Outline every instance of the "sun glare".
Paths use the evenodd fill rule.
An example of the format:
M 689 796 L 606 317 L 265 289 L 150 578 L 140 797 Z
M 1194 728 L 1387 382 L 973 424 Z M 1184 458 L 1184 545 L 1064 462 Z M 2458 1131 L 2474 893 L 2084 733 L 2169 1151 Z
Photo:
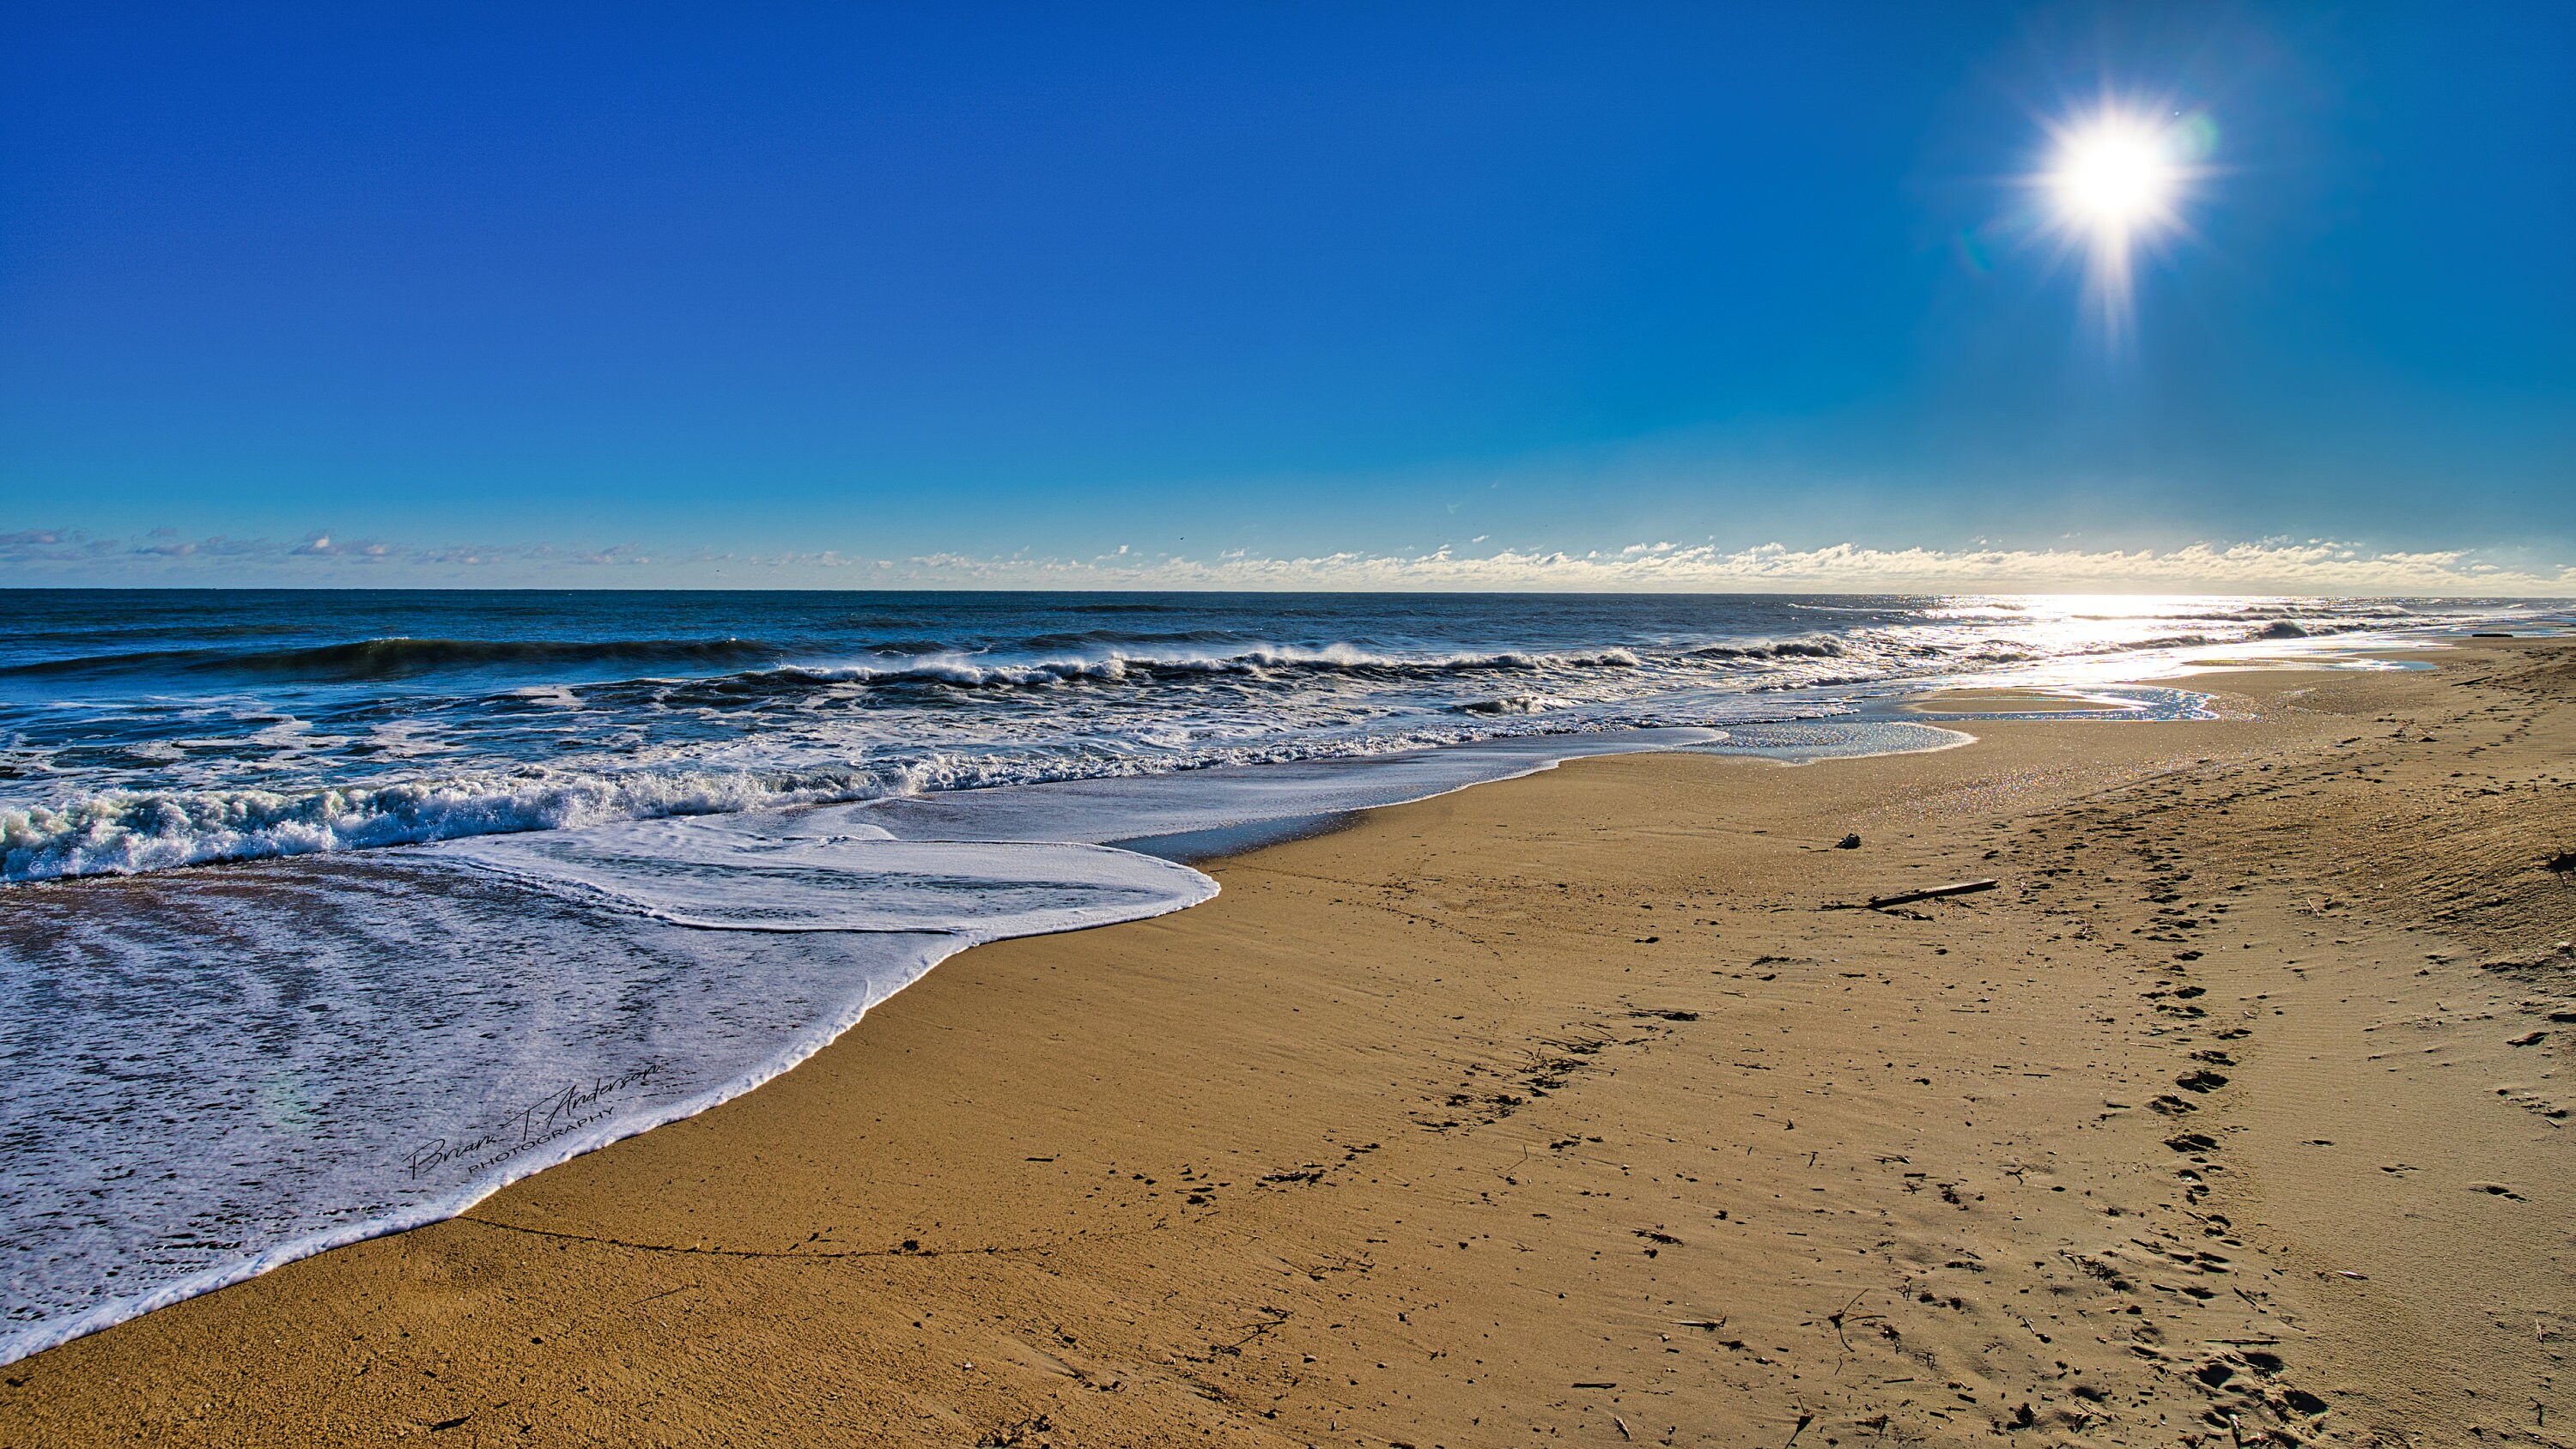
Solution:
M 2094 227 L 2132 228 L 2166 210 L 2175 187 L 2175 166 L 2164 138 L 2140 129 L 2107 126 L 2070 139 L 2054 179 L 2061 204 L 2075 218 Z
M 2133 261 L 2136 250 L 2182 228 L 2180 207 L 2214 138 L 2214 128 L 2204 115 L 2178 116 L 2106 103 L 2092 115 L 2050 126 L 2054 152 L 2035 181 L 2046 194 L 2057 235 L 2086 254 L 2090 293 L 2106 326 L 2115 333 L 2124 329 L 2132 306 Z

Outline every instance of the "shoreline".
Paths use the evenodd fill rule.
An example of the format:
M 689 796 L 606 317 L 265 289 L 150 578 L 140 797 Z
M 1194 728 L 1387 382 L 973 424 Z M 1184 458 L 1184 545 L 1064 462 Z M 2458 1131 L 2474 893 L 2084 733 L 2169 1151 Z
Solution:
M 2061 1433 L 2171 1433 L 2232 1393 L 2133 1336 L 2088 1369 L 2106 1397 L 2078 1395 L 2067 1371 L 1982 1366 L 1956 1391 L 1902 1393 L 1896 1364 L 1981 1362 L 1953 1320 L 2010 1329 L 2002 1308 L 1925 1306 L 1856 1271 L 2014 1287 L 2074 1310 L 2162 1273 L 2173 1308 L 2097 1315 L 2156 1322 L 2276 1304 L 2264 1322 L 2335 1311 L 2295 1300 L 2313 1286 L 2215 1273 L 2203 1259 L 2293 1252 L 2253 1238 L 2134 1268 L 2061 1202 L 2118 1183 L 2161 1243 L 2238 1188 L 2225 1158 L 2164 1145 L 2252 1094 L 2254 1070 L 2190 1066 L 2237 1082 L 2078 1111 L 2062 1079 L 2132 1080 L 2183 1031 L 2172 984 L 2081 1064 L 2053 1053 L 2105 998 L 2093 976 L 2172 952 L 2065 928 L 2039 841 L 2095 792 L 2193 788 L 2222 757 L 2346 791 L 2338 722 L 2396 709 L 2461 713 L 2451 677 L 2505 671 L 2550 650 L 2480 643 L 2426 676 L 2282 671 L 2193 677 L 2255 703 L 2255 721 L 1977 724 L 1977 744 L 1781 773 L 1710 755 L 1616 755 L 1371 813 L 1349 829 L 1209 862 L 1227 894 L 1177 917 L 978 947 L 954 957 L 800 1066 L 744 1097 L 518 1182 L 452 1221 L 329 1253 L 13 1364 L 0 1415 L 8 1442 L 102 1442 L 111 1437 L 373 1439 L 398 1428 L 652 1443 L 798 1426 L 832 1442 L 1150 1442 L 1521 1442 L 1532 1427 L 1790 1433 L 1793 1403 L 1844 1438 L 1875 1412 L 1938 1434 L 2013 1425 L 2016 1393 Z M 2415 1399 L 2306 1344 L 2273 1372 L 2237 1354 L 2242 1420 L 2309 1434 Z M 2005 1138 L 1904 1119 L 1948 1180 L 1914 1179 L 1856 1147 L 1922 1088 L 1851 1053 L 1873 1033 L 1906 1040 L 1922 1075 L 1991 1074 L 1961 1124 L 2001 1113 Z M 1950 839 L 1972 829 L 2014 897 L 1859 923 L 1813 913 L 1813 879 L 1919 880 L 1981 861 Z M 2043 973 L 1970 1009 L 2023 1028 L 2006 1073 L 1908 1024 L 1966 986 L 1960 967 L 2000 972 L 2013 948 L 2083 958 L 2085 984 Z M 1602 1334 L 1672 1362 L 1649 1392 L 1539 1372 Z M 1807 1172 L 1828 1175 L 1826 1223 L 1733 1242 Z M 1510 1273 L 1363 1225 L 1411 1220 L 1486 1249 L 1511 1228 Z M 1833 1056 L 1841 1076 L 1782 1097 L 1778 1139 L 1748 1083 Z M 1770 1056 L 1746 1002 L 1772 1006 L 1815 1060 L 1711 1055 L 1714 1038 Z M 2216 920 L 2175 927 L 2144 897 L 2093 904 L 2093 916 L 2199 942 Z M 2300 912 L 2283 885 L 2248 887 L 2236 913 L 2287 939 Z M 1820 1337 L 1798 1279 L 1859 1286 L 1866 1299 Z M 1951 1218 L 1987 1234 L 1982 1273 L 1922 1253 Z M 2564 1214 L 2563 1166 L 2479 1200 Z M 1657 1203 L 1578 1231 L 1569 1222 L 1644 1175 Z M 2036 1236 L 2073 1255 L 2045 1274 L 1997 1255 Z M 1853 1264 L 1796 1266 L 1815 1237 L 1840 1232 Z M 666 1301 L 690 1298 L 682 1323 L 598 1304 Z M 2017 1204 L 2046 1229 L 2012 1227 L 1975 1192 Z M 1476 1422 L 1489 1395 L 1519 1416 L 1508 1433 Z M 1315 1250 L 1256 1270 L 1254 1244 Z M 1755 1166 L 1710 1172 L 1720 1136 Z M 1554 1301 L 1504 1292 L 1513 1277 L 1545 1278 Z M 2232 850 L 2230 828 L 2162 851 Z M 1863 834 L 1861 850 L 1832 852 L 1834 818 Z M 1890 1354 L 1867 1394 L 1842 1380 Z M 2559 1120 L 2491 1100 L 2519 1127 Z M 2497 1047 L 2518 1066 L 2556 1046 Z
M 787 1048 L 760 1065 L 721 1079 L 670 1104 L 637 1112 L 610 1110 L 566 1120 L 550 1109 L 547 1131 L 530 1134 L 524 1118 L 557 1099 L 583 1104 L 667 1070 L 659 1059 L 544 1092 L 533 1106 L 503 1109 L 458 1146 L 438 1139 L 399 1158 L 409 1176 L 464 1158 L 466 1183 L 449 1196 L 356 1222 L 332 1225 L 276 1242 L 252 1256 L 171 1280 L 138 1297 L 101 1304 L 7 1344 L 5 1365 L 320 1254 L 456 1218 L 510 1185 L 618 1141 L 697 1115 L 791 1070 L 950 956 L 996 940 L 1026 939 L 1141 920 L 1198 902 L 1191 901 L 1111 921 L 958 940 L 879 996 L 856 1000 L 798 1034 Z M 1437 785 L 1418 777 L 1398 789 L 1428 789 L 1416 797 L 1104 842 L 1108 846 L 1190 866 L 1346 829 L 1370 812 L 1544 772 L 1575 758 L 1686 749 L 1789 764 L 1953 748 L 1970 740 L 1965 734 L 1921 724 L 1896 724 L 1908 737 L 1938 736 L 1932 744 L 1882 741 L 1888 723 L 1830 716 L 1814 721 L 1763 721 L 1736 730 L 1796 730 L 1812 724 L 1840 738 L 1827 745 L 1725 743 L 1725 731 L 1649 729 L 1507 739 L 1499 747 L 1530 758 L 1509 773 L 1459 779 Z M 1491 752 L 1498 742 L 1483 740 L 1355 761 L 1364 780 L 1370 767 L 1405 769 L 1405 760 Z M 520 1160 L 528 1149 L 567 1139 L 573 1144 L 536 1160 Z M 1650 737 L 1677 733 L 1719 735 L 1716 741 L 1682 744 Z

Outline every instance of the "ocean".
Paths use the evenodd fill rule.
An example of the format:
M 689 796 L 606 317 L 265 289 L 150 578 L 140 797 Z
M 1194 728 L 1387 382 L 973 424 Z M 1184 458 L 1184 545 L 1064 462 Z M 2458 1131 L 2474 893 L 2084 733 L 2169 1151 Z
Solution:
M 1953 744 L 1960 736 L 1888 711 L 1900 693 L 1957 681 L 2051 683 L 2097 691 L 2106 717 L 2191 717 L 2197 697 L 2147 681 L 2196 659 L 2269 657 L 2564 619 L 2546 605 L 2496 601 L 2169 598 L 18 590 L 0 600 L 0 1362 L 334 1245 L 450 1216 L 512 1179 L 742 1092 L 792 1066 L 948 955 L 978 942 L 1141 918 L 1202 902 L 1217 889 L 1190 859 L 1362 809 L 1528 772 L 1579 754 L 1675 748 L 1802 759 Z

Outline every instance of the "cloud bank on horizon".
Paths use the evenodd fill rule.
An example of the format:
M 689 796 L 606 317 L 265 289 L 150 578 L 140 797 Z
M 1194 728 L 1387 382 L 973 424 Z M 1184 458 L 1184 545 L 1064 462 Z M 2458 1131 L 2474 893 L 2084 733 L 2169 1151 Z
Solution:
M 830 550 L 763 553 L 560 547 L 548 544 L 419 546 L 314 534 L 292 543 L 261 539 L 100 538 L 69 529 L 0 533 L 0 580 L 22 586 L 303 587 L 748 588 L 1345 591 L 1936 593 L 2067 593 L 2100 592 L 2531 598 L 2576 596 L 2576 566 L 2463 551 L 2377 552 L 2326 540 L 2199 543 L 2168 549 L 1875 548 L 1846 544 L 1798 550 L 1776 543 L 1739 549 L 1657 542 L 1583 553 L 1519 550 L 1265 557 L 1236 549 L 1205 558 L 1120 549 L 1088 557 L 938 553 L 882 558 Z

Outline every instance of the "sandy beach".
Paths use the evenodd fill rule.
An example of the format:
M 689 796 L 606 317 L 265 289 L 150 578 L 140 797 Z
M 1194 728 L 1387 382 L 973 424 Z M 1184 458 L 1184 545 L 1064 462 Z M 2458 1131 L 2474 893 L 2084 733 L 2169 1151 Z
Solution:
M 518 1183 L 456 1221 L 326 1254 L 9 1366 L 0 1445 L 152 1443 L 1303 1445 L 2066 1443 L 2561 1443 L 2576 1440 L 2576 1193 L 2562 1056 L 2576 1026 L 2576 653 L 2535 641 L 2476 641 L 2411 672 L 2268 670 L 2196 676 L 2229 717 L 2210 722 L 1979 722 L 1965 748 L 1795 767 L 1693 754 L 1603 758 L 1366 816 L 1351 829 L 1209 864 L 1224 894 L 1174 917 L 976 949 L 941 966 L 817 1057 L 744 1098 Z M 1994 889 L 1872 911 L 1869 898 L 1991 877 Z

